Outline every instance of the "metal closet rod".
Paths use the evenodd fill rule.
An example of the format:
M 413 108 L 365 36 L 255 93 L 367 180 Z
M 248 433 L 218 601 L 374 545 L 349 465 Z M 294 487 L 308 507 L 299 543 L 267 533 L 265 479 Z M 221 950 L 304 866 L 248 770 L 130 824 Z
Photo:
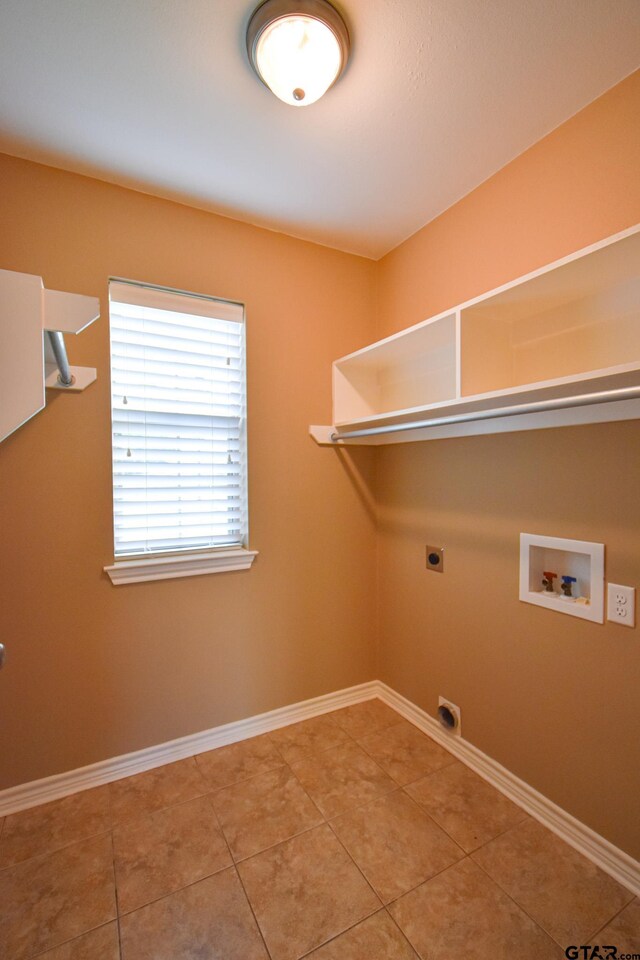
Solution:
M 62 386 L 71 386 L 74 382 L 74 378 L 70 370 L 63 333 L 56 331 L 47 331 L 50 343 L 59 372 L 58 380 Z
M 429 427 L 442 426 L 541 412 L 640 398 L 640 385 L 562 398 L 555 398 L 492 409 L 429 419 L 355 430 L 344 433 L 333 432 L 330 437 L 331 442 L 393 433 Z

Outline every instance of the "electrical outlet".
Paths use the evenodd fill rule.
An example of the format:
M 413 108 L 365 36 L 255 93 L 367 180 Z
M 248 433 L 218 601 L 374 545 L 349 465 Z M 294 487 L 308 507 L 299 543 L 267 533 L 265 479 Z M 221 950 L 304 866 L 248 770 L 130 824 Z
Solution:
M 444 548 L 438 546 L 426 545 L 426 565 L 427 569 L 437 572 L 443 572 L 444 552 Z
M 635 624 L 635 588 L 611 583 L 609 582 L 607 596 L 607 619 L 633 628 Z

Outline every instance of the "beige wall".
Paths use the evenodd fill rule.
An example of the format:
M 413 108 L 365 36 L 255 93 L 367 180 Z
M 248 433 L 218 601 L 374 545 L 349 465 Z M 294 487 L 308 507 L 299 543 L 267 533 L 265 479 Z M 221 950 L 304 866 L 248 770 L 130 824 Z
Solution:
M 636 857 L 640 855 L 638 681 L 640 677 L 640 630 L 587 623 L 518 602 L 519 533 L 523 531 L 605 542 L 607 580 L 640 587 L 640 422 L 623 423 L 389 446 L 379 452 L 379 677 L 434 715 L 440 693 L 461 706 L 465 737 L 584 822 Z M 544 139 L 379 263 L 379 336 L 414 323 L 640 221 L 640 72 L 627 80 Z M 446 572 L 441 576 L 424 570 L 424 546 L 427 542 L 446 546 Z
M 6 157 L 0 159 L 0 266 L 42 275 L 47 287 L 101 296 L 102 318 L 69 345 L 70 361 L 98 367 L 99 381 L 81 395 L 54 395 L 44 410 L 0 446 L 1 569 L 0 634 L 8 649 L 8 664 L 0 675 L 0 788 L 111 757 L 373 678 L 374 515 L 365 508 L 373 451 L 355 451 L 355 480 L 341 459 L 316 446 L 307 434 L 309 423 L 330 421 L 330 361 L 372 339 L 374 263 L 90 179 Z M 112 559 L 107 279 L 111 274 L 244 301 L 247 309 L 251 545 L 261 551 L 251 571 L 115 587 L 101 571 Z
M 377 264 L 95 181 L 10 158 L 0 158 L 0 266 L 43 275 L 47 286 L 102 296 L 103 318 L 70 345 L 71 361 L 99 367 L 99 381 L 81 396 L 55 396 L 46 409 L 0 447 L 1 579 L 0 632 L 10 655 L 0 679 L 0 723 L 3 733 L 0 788 L 75 767 L 379 676 L 433 714 L 440 692 L 462 706 L 465 737 L 624 849 L 640 854 L 637 824 L 639 631 L 585 623 L 517 602 L 518 533 L 523 530 L 606 542 L 608 578 L 640 585 L 639 530 L 640 422 L 337 452 L 319 448 L 307 437 L 307 424 L 330 421 L 330 362 L 337 357 L 640 220 L 640 77 L 626 81 L 543 141 Z M 261 551 L 252 571 L 115 588 L 101 572 L 111 555 L 107 276 L 117 275 L 246 301 L 248 315 L 251 544 Z M 423 552 L 426 541 L 447 545 L 445 576 L 425 573 Z M 378 545 L 378 647 L 376 653 L 375 557 Z

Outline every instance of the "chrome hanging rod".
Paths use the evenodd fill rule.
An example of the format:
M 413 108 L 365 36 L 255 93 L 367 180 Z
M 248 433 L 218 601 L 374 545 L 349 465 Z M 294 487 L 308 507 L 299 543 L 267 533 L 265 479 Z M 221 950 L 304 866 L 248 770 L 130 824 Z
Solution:
M 59 383 L 63 386 L 71 386 L 74 382 L 74 378 L 70 370 L 63 333 L 56 331 L 47 331 L 50 343 L 59 372 L 58 379 Z
M 536 401 L 486 410 L 428 419 L 354 430 L 343 433 L 333 432 L 329 438 L 332 442 L 387 434 L 430 427 L 443 426 L 556 410 L 640 398 L 640 386 L 635 386 L 568 397 Z

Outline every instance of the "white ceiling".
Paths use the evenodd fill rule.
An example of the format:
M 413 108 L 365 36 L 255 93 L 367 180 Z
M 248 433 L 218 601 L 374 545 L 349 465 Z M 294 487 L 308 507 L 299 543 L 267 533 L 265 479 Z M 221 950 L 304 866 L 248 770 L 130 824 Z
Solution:
M 260 84 L 248 66 L 244 45 L 244 28 L 258 0 L 2 0 L 0 7 L 0 150 L 92 175 L 373 258 L 383 255 L 559 124 L 637 68 L 640 62 L 640 0 L 345 0 L 339 5 L 351 29 L 353 48 L 348 70 L 323 100 L 305 109 L 283 105 Z

